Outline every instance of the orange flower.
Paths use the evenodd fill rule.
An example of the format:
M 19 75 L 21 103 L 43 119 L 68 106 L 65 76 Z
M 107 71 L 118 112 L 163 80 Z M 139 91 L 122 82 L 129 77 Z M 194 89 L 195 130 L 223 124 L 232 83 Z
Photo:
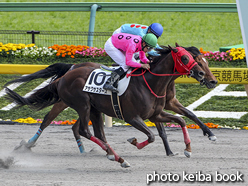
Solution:
M 56 56 L 60 57 L 59 56 L 63 57 L 70 56 L 71 58 L 75 58 L 76 51 L 82 51 L 87 49 L 91 47 L 83 45 L 69 45 L 63 44 L 65 45 L 59 45 L 55 44 L 55 45 L 48 47 L 53 49 L 56 50 L 57 50 L 57 52 Z
M 189 124 L 185 126 L 188 128 L 193 129 L 200 129 L 200 127 L 196 124 Z
M 209 123 L 203 123 L 210 128 L 218 128 L 218 125 L 217 124 Z

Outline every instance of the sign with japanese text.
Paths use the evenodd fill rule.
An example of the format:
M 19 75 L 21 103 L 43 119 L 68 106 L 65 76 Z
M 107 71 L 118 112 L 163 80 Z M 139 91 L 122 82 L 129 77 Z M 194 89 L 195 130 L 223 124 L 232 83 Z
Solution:
M 216 78 L 218 82 L 218 84 L 248 84 L 248 68 L 210 68 L 211 71 Z M 175 80 L 176 83 L 198 83 L 194 78 L 190 78 L 185 75 L 180 77 Z

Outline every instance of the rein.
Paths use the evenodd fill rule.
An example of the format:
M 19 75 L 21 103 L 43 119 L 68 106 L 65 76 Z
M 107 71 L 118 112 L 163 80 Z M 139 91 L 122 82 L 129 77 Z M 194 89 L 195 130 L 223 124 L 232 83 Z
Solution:
M 166 96 L 166 92 L 165 95 L 161 96 L 159 96 L 155 93 L 154 92 L 151 88 L 146 80 L 144 75 L 146 72 L 147 71 L 151 73 L 152 75 L 157 76 L 172 76 L 183 75 L 187 75 L 190 73 L 186 73 L 172 74 L 157 74 L 150 71 L 150 69 L 146 70 L 142 69 L 142 73 L 138 74 L 133 74 L 135 71 L 139 69 L 140 68 L 135 68 L 134 70 L 129 73 L 126 74 L 127 79 L 130 76 L 142 76 L 147 86 L 153 95 L 157 98 L 164 98 Z
M 172 55 L 174 63 L 175 63 L 174 67 L 174 71 L 173 74 L 157 74 L 150 71 L 150 69 L 148 69 L 149 73 L 155 76 L 177 76 L 186 75 L 190 74 L 190 70 L 197 64 L 193 58 L 186 50 L 181 47 L 176 47 L 178 50 L 177 54 L 172 51 Z M 127 79 L 130 76 L 142 76 L 147 86 L 153 95 L 157 98 L 163 98 L 167 95 L 166 94 L 162 96 L 158 96 L 157 93 L 156 95 L 149 85 L 146 79 L 145 78 L 144 74 L 145 74 L 147 70 L 142 69 L 142 73 L 138 74 L 132 74 L 139 68 L 135 68 L 134 70 L 129 73 L 126 74 Z M 185 54 L 189 56 L 190 60 L 188 64 L 187 65 L 183 64 L 180 58 L 178 57 L 180 56 L 185 55 Z M 175 74 L 176 68 L 179 74 Z M 186 71 L 186 73 L 181 72 L 183 71 Z M 179 53 L 179 56 L 178 55 Z

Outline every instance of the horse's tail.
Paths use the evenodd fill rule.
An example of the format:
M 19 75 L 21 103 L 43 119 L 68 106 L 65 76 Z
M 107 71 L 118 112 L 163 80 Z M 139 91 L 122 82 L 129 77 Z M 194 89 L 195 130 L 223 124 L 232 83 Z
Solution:
M 5 88 L 7 95 L 6 94 L 5 98 L 17 104 L 17 106 L 16 108 L 22 107 L 22 106 L 26 105 L 33 109 L 40 110 L 56 103 L 60 101 L 60 99 L 57 92 L 57 85 L 58 81 L 56 81 L 38 90 L 34 93 L 27 97 L 23 97 L 18 94 L 12 90 L 6 87 Z
M 52 77 L 52 80 L 50 81 L 54 81 L 62 76 L 70 69 L 73 64 L 57 63 L 55 63 L 42 70 L 35 72 L 35 73 L 23 76 L 20 77 L 14 80 L 8 82 L 3 86 L 6 86 L 10 84 L 16 83 L 27 82 L 31 81 L 35 79 L 43 78 L 46 79 Z

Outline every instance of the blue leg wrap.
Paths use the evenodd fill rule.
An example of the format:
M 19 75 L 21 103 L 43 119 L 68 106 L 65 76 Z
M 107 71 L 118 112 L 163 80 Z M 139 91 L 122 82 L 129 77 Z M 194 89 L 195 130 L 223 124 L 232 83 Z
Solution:
M 29 139 L 28 143 L 32 143 L 36 142 L 36 141 L 39 137 L 41 135 L 42 131 L 43 130 L 39 129 L 34 136 L 30 139 Z
M 82 145 L 81 139 L 78 139 L 77 142 L 80 152 L 80 153 L 84 153 L 85 152 L 83 144 Z

